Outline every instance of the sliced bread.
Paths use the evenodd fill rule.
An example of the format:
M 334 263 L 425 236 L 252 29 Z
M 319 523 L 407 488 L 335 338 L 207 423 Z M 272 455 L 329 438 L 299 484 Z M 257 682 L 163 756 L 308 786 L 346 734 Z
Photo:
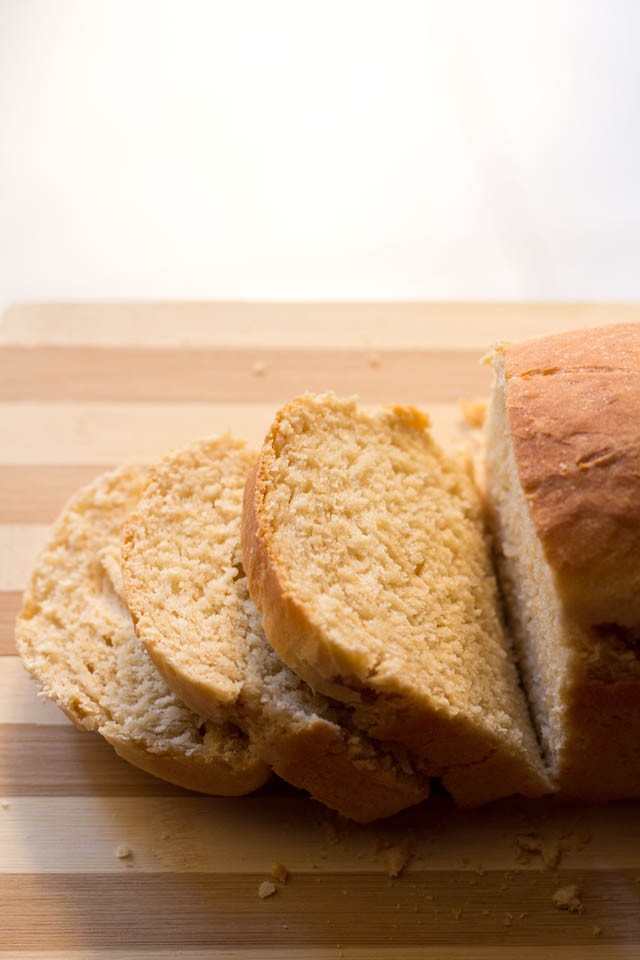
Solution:
M 231 795 L 247 793 L 261 785 L 269 776 L 269 768 L 257 755 L 251 743 L 236 727 L 205 722 L 176 698 L 159 674 L 136 635 L 123 595 L 119 558 L 122 524 L 139 497 L 146 480 L 145 471 L 132 465 L 102 476 L 73 496 L 55 524 L 51 538 L 36 562 L 16 626 L 16 645 L 27 669 L 47 697 L 57 703 L 79 728 L 101 733 L 124 759 L 156 776 L 182 786 L 207 793 Z
M 427 417 L 412 407 L 392 407 L 370 414 L 358 409 L 355 402 L 330 395 L 297 397 L 279 411 L 267 437 L 244 494 L 243 551 L 250 593 L 261 614 L 267 636 L 284 661 L 313 687 L 352 706 L 357 724 L 374 738 L 402 743 L 442 780 L 459 804 L 472 805 L 515 792 L 535 796 L 550 789 L 499 612 L 497 592 L 479 498 L 468 469 L 443 454 L 430 436 Z
M 371 740 L 354 726 L 349 708 L 316 694 L 287 667 L 267 643 L 259 617 L 249 597 L 241 557 L 240 534 L 243 492 L 247 475 L 257 456 L 240 441 L 227 436 L 202 441 L 169 456 L 151 472 L 149 481 L 124 531 L 122 559 L 127 598 L 139 636 L 167 681 L 199 714 L 234 721 L 248 733 L 258 752 L 285 779 L 352 819 L 366 821 L 389 815 L 421 800 L 428 795 L 428 780 L 404 747 L 390 747 Z
M 503 582 L 517 637 L 530 700 L 547 757 L 562 793 L 578 798 L 593 799 L 640 796 L 640 434 L 637 421 L 640 408 L 640 325 L 621 325 L 566 333 L 498 348 L 494 353 L 495 383 L 488 425 L 487 480 Z

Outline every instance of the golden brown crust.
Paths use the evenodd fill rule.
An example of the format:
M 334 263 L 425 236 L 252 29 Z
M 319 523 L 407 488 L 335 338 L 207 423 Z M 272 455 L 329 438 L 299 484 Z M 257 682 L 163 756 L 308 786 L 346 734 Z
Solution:
M 640 324 L 628 324 L 570 332 L 503 347 L 507 410 L 516 460 L 523 489 L 548 562 L 555 573 L 557 588 L 569 613 L 585 623 L 615 622 L 629 625 L 640 622 L 640 432 L 637 424 L 640 407 Z
M 218 796 L 238 796 L 250 793 L 262 786 L 270 777 L 270 769 L 253 754 L 247 757 L 245 763 L 239 756 L 232 762 L 213 755 L 194 763 L 193 758 L 176 753 L 170 754 L 153 754 L 131 740 L 121 740 L 107 736 L 116 753 L 127 762 L 158 778 L 190 790 Z
M 632 680 L 606 684 L 586 678 L 571 691 L 566 721 L 571 733 L 560 759 L 559 780 L 559 795 L 568 800 L 605 801 L 623 798 L 640 797 L 640 683 Z
M 495 358 L 496 376 L 490 456 L 494 518 L 503 543 L 502 567 L 505 591 L 520 644 L 530 696 L 558 782 L 558 794 L 571 799 L 600 800 L 640 796 L 640 649 L 638 644 L 640 559 L 640 435 L 637 424 L 640 407 L 640 325 L 621 325 L 573 332 L 499 348 Z

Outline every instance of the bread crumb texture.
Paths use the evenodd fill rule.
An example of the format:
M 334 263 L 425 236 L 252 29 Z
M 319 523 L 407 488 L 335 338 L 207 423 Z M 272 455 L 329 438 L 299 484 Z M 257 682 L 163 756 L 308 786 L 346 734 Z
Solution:
M 359 723 L 375 737 L 404 742 L 415 753 L 424 756 L 460 802 L 490 799 L 483 791 L 540 793 L 549 788 L 500 617 L 497 592 L 480 502 L 467 464 L 445 456 L 430 436 L 427 416 L 412 407 L 387 407 L 372 415 L 357 408 L 354 400 L 327 395 L 298 397 L 279 411 L 261 453 L 252 508 L 255 540 L 268 561 L 259 563 L 250 549 L 245 557 L 252 594 L 262 612 L 269 639 L 288 664 L 317 688 L 354 706 Z
M 583 913 L 584 907 L 580 899 L 580 890 L 577 885 L 571 884 L 557 889 L 552 896 L 552 904 L 556 909 L 568 911 L 572 913 Z
M 132 851 L 127 844 L 120 844 L 116 849 L 116 857 L 119 859 L 127 859 L 132 857 Z
M 410 841 L 404 841 L 400 844 L 392 846 L 382 851 L 383 860 L 386 872 L 389 876 L 394 878 L 399 876 L 403 872 L 410 862 L 412 854 L 412 849 Z
M 271 868 L 270 874 L 272 878 L 283 884 L 288 880 L 289 873 L 285 865 L 279 862 L 275 862 Z
M 258 888 L 258 897 L 263 900 L 268 898 L 272 896 L 277 893 L 277 887 L 273 882 L 265 880 L 261 882 Z
M 268 643 L 258 613 L 249 596 L 240 544 L 244 485 L 257 456 L 241 441 L 227 435 L 203 440 L 169 456 L 151 472 L 150 479 L 123 534 L 123 566 L 127 595 L 138 633 L 164 676 L 190 706 L 202 714 L 242 726 L 259 753 L 285 779 L 350 817 L 365 820 L 387 816 L 428 796 L 428 778 L 403 747 L 379 744 L 357 728 L 347 707 L 316 693 L 286 665 Z
M 119 561 L 121 526 L 135 505 L 146 482 L 146 470 L 127 465 L 100 477 L 73 497 L 54 526 L 51 539 L 37 559 L 16 626 L 17 648 L 29 673 L 37 680 L 45 695 L 58 704 L 79 728 L 100 732 L 125 759 L 163 778 L 206 792 L 244 792 L 263 783 L 269 772 L 252 749 L 246 737 L 236 728 L 208 723 L 188 709 L 169 689 L 136 636 L 131 616 L 125 601 Z

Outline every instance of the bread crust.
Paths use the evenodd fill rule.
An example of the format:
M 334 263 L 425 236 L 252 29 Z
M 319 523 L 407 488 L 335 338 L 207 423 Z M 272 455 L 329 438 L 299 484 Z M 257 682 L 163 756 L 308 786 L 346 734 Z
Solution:
M 500 561 L 508 600 L 524 661 L 532 654 L 527 679 L 532 689 L 532 703 L 536 703 L 536 691 L 551 689 L 541 665 L 554 656 L 552 679 L 559 680 L 554 700 L 538 702 L 540 728 L 551 715 L 559 718 L 546 746 L 557 773 L 559 795 L 568 799 L 597 801 L 640 796 L 640 664 L 638 646 L 640 558 L 640 325 L 627 324 L 576 331 L 498 348 L 494 358 L 495 369 L 493 443 L 496 451 L 511 440 L 506 456 L 495 453 L 490 486 L 496 528 L 503 531 L 507 544 Z M 536 559 L 520 570 L 514 558 L 524 549 L 506 521 L 507 513 L 520 510 L 521 492 L 513 489 L 514 478 L 503 489 L 499 475 L 512 454 L 530 518 L 525 526 L 538 541 Z M 540 599 L 535 606 L 531 590 L 537 581 Z
M 105 736 L 107 740 L 122 759 L 151 775 L 186 789 L 210 795 L 223 796 L 240 796 L 253 792 L 266 783 L 272 773 L 267 765 L 261 762 L 256 755 L 247 754 L 243 761 L 239 756 L 233 764 L 219 756 L 211 755 L 195 763 L 192 758 L 175 752 L 158 754 L 152 753 L 136 742 Z
M 357 723 L 373 737 L 403 744 L 415 755 L 426 759 L 430 775 L 440 777 L 461 805 L 474 806 L 515 792 L 534 797 L 551 790 L 551 784 L 541 762 L 537 766 L 527 765 L 517 749 L 510 749 L 468 718 L 436 708 L 427 691 L 422 694 L 398 672 L 387 669 L 343 645 L 333 644 L 314 621 L 312 612 L 296 595 L 295 588 L 284 580 L 276 548 L 265 518 L 265 501 L 270 486 L 264 463 L 291 408 L 298 401 L 294 400 L 279 410 L 266 437 L 262 453 L 249 475 L 245 490 L 242 530 L 243 557 L 252 599 L 260 612 L 269 641 L 286 663 L 315 689 L 353 706 Z M 394 407 L 393 412 L 413 428 L 426 429 L 429 420 L 413 408 Z
M 640 324 L 628 324 L 568 332 L 499 348 L 496 364 L 504 363 L 507 413 L 521 482 L 545 555 L 554 573 L 558 592 L 569 614 L 585 624 L 614 622 L 629 626 L 640 622 L 640 430 L 637 423 L 640 406 Z

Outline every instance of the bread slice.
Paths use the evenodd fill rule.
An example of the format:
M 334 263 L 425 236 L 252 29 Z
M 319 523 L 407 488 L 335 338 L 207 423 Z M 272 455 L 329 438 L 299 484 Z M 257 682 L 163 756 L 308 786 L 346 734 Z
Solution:
M 122 559 L 127 595 L 139 635 L 166 680 L 198 713 L 238 723 L 250 736 L 258 752 L 285 779 L 349 817 L 364 821 L 386 816 L 422 800 L 428 793 L 428 780 L 412 762 L 406 749 L 387 748 L 362 735 L 353 723 L 348 709 L 312 692 L 275 654 L 265 638 L 259 617 L 249 597 L 241 557 L 240 536 L 242 500 L 247 473 L 257 457 L 240 441 L 227 436 L 203 441 L 170 456 L 151 472 L 150 480 L 124 532 Z
M 79 728 L 99 732 L 124 759 L 158 777 L 200 792 L 230 795 L 246 793 L 260 786 L 269 777 L 269 770 L 245 736 L 235 726 L 207 723 L 186 708 L 167 687 L 135 634 L 131 617 L 124 601 L 119 561 L 121 526 L 144 487 L 146 475 L 142 469 L 131 466 L 103 475 L 80 491 L 69 501 L 54 527 L 50 541 L 37 559 L 16 626 L 16 640 L 23 662 L 46 696 L 57 703 Z
M 412 407 L 390 407 L 371 415 L 358 409 L 355 402 L 330 395 L 298 397 L 279 410 L 245 492 L 243 550 L 251 596 L 262 615 L 267 638 L 286 663 L 314 687 L 353 706 L 355 721 L 375 738 L 403 743 L 415 756 L 421 756 L 434 776 L 439 776 L 460 804 L 476 804 L 516 792 L 536 796 L 550 789 L 502 624 L 479 499 L 468 470 L 442 454 L 429 433 L 427 417 Z
M 494 355 L 495 382 L 488 427 L 487 479 L 504 586 L 517 636 L 529 696 L 548 761 L 564 794 L 588 800 L 640 796 L 640 430 L 640 326 L 623 325 L 565 333 L 497 349 Z

